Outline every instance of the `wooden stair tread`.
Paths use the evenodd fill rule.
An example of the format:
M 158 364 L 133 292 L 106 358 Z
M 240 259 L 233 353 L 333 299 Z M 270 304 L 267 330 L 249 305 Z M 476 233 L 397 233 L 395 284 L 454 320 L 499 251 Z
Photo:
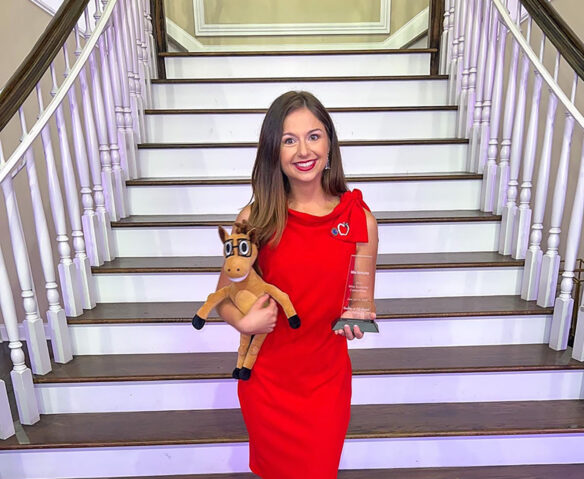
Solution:
M 475 210 L 431 210 L 429 211 L 377 211 L 373 212 L 379 224 L 397 223 L 440 222 L 461 222 L 500 221 L 501 216 L 492 213 Z M 113 228 L 140 227 L 174 227 L 231 225 L 236 219 L 236 214 L 212 214 L 186 215 L 133 215 L 111 223 Z
M 382 140 L 343 140 L 339 141 L 339 145 L 344 147 L 357 146 L 376 146 L 399 145 L 423 145 L 446 144 L 468 144 L 470 140 L 463 138 L 436 138 L 434 139 L 404 139 Z M 257 142 L 230 142 L 220 143 L 214 142 L 212 143 L 142 143 L 137 145 L 139 149 L 161 149 L 172 148 L 176 149 L 193 148 L 255 148 L 258 146 Z
M 376 299 L 377 318 L 382 319 L 420 318 L 427 317 L 464 317 L 514 315 L 535 315 L 552 314 L 554 308 L 541 308 L 533 301 L 526 301 L 517 296 L 474 296 L 452 297 L 408 298 Z M 94 309 L 84 311 L 82 315 L 68 319 L 69 324 L 128 323 L 190 322 L 195 311 L 201 306 L 202 302 L 139 302 L 135 303 L 98 303 Z M 209 321 L 220 321 L 216 314 L 212 314 Z
M 311 76 L 290 78 L 284 77 L 262 77 L 240 78 L 219 77 L 215 78 L 187 78 L 165 79 L 152 79 L 151 84 L 190 84 L 213 83 L 274 83 L 323 82 L 348 82 L 371 81 L 414 81 L 418 80 L 441 81 L 448 80 L 448 75 L 436 75 L 428 74 L 426 75 L 392 75 L 350 76 L 310 77 Z
M 421 181 L 452 180 L 467 180 L 469 179 L 478 180 L 482 179 L 483 175 L 474 173 L 462 172 L 443 172 L 439 173 L 396 173 L 389 175 L 348 175 L 346 178 L 348 182 L 358 182 Z M 251 184 L 250 177 L 161 177 L 163 178 L 150 177 L 125 181 L 128 186 L 164 186 L 187 185 L 219 185 L 242 184 Z
M 518 401 L 504 402 L 370 405 L 352 406 L 347 439 L 481 436 L 502 435 L 567 434 L 584 433 L 584 400 L 555 400 L 551 401 Z M 0 443 L 0 450 L 75 447 L 102 447 L 246 442 L 248 437 L 239 409 L 216 409 L 212 410 L 100 413 L 43 415 L 40 422 L 33 426 L 23 426 L 29 440 L 29 444 L 19 444 L 15 437 Z
M 456 373 L 570 370 L 584 370 L 584 364 L 571 358 L 571 350 L 555 351 L 543 344 L 524 345 L 514 345 L 408 348 L 353 349 L 349 351 L 354 375 Z M 230 378 L 236 359 L 236 352 L 210 352 L 204 353 L 98 355 L 80 355 L 68 364 L 54 364 L 52 372 L 42 376 L 34 376 L 35 384 L 107 381 L 137 381 L 223 379 Z
M 501 255 L 497 252 L 480 252 L 418 253 L 379 254 L 377 260 L 377 270 L 400 269 L 464 268 L 483 267 L 511 267 L 524 265 L 524 261 Z M 130 273 L 175 273 L 220 272 L 224 260 L 222 256 L 194 256 L 192 257 L 119 257 L 98 267 L 92 267 L 92 273 L 97 274 Z
M 459 106 L 453 105 L 430 105 L 426 106 L 391 106 L 347 107 L 330 107 L 326 109 L 330 113 L 367 112 L 398 112 L 421 111 L 457 111 Z M 266 108 L 193 108 L 180 109 L 176 108 L 170 109 L 156 108 L 158 109 L 145 109 L 144 113 L 148 115 L 199 114 L 264 114 L 269 110 Z
M 547 464 L 543 465 L 484 466 L 478 467 L 420 468 L 339 470 L 338 479 L 559 479 L 582 479 L 584 475 L 584 464 Z M 254 473 L 228 473 L 226 474 L 167 475 L 163 476 L 100 478 L 98 479 L 259 479 Z
M 159 52 L 158 56 L 165 58 L 179 57 L 209 57 L 254 56 L 303 56 L 326 55 L 359 55 L 368 54 L 372 55 L 381 54 L 406 54 L 429 53 L 435 53 L 439 50 L 435 48 L 415 48 L 410 49 L 332 49 L 310 50 L 267 50 L 263 51 L 259 50 L 251 51 L 204 51 L 182 52 Z

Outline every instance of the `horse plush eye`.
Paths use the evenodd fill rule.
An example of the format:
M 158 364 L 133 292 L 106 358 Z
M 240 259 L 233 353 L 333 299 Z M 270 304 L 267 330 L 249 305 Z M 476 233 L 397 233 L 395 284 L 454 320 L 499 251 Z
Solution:
M 249 256 L 250 254 L 250 244 L 248 240 L 240 240 L 238 243 L 239 254 L 242 256 Z
M 232 256 L 233 254 L 233 244 L 231 240 L 228 240 L 224 245 L 224 256 L 227 257 Z

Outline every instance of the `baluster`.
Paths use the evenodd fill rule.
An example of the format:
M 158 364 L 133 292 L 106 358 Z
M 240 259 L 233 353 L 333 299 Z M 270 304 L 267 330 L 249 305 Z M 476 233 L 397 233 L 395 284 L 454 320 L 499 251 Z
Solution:
M 572 357 L 580 362 L 584 361 L 584 337 L 583 339 L 584 331 L 583 332 L 584 324 L 584 302 L 580 297 L 580 304 L 577 316 L 576 328 L 573 348 Z
M 584 143 L 582 149 L 576 190 L 569 224 L 564 265 L 560 287 L 560 293 L 555 302 L 550 337 L 550 348 L 557 350 L 565 350 L 567 346 L 574 303 L 572 296 L 572 290 L 574 285 L 575 269 L 584 213 Z M 584 335 L 583 326 L 580 322 L 577 327 L 574 345 L 574 354 L 580 357 L 584 357 Z
M 65 313 L 60 304 L 60 296 L 56 280 L 52 248 L 40 190 L 33 151 L 30 147 L 25 156 L 26 166 L 32 203 L 36 235 L 45 283 L 46 294 L 49 305 L 47 316 L 53 352 L 55 361 L 61 363 L 69 362 L 72 358 L 70 338 Z M 23 137 L 28 134 L 23 110 L 20 108 L 19 113 Z M 40 89 L 37 85 L 37 94 L 40 95 Z M 42 112 L 42 98 L 39 104 Z
M 135 147 L 138 141 L 136 136 L 134 127 L 135 123 L 132 110 L 132 106 L 129 82 L 126 76 L 127 72 L 126 60 L 123 47 L 123 37 L 121 30 L 121 16 L 118 11 L 120 7 L 116 6 L 114 10 L 114 27 L 110 28 L 107 34 L 109 70 L 116 112 L 116 119 L 118 130 L 118 136 L 120 145 L 125 153 L 121 158 L 126 160 L 125 169 L 125 178 L 135 178 L 138 176 L 137 171 L 135 151 Z M 105 66 L 102 71 L 106 70 Z
M 467 136 L 470 136 L 470 153 L 468 167 L 468 171 L 482 173 L 485 165 L 481 165 L 479 159 L 481 152 L 481 147 L 486 148 L 488 136 L 485 138 L 482 137 L 482 125 L 484 101 L 486 87 L 485 83 L 487 74 L 492 75 L 492 68 L 489 69 L 488 62 L 493 62 L 493 56 L 495 41 L 494 32 L 491 32 L 491 20 L 491 2 L 486 0 L 483 15 L 483 19 L 480 40 L 480 50 L 477 65 L 481 67 L 481 72 L 477 75 L 477 66 L 471 74 L 471 87 L 469 90 L 469 109 L 466 128 L 468 128 Z
M 486 138 L 490 135 L 487 151 L 487 162 L 483 176 L 483 183 L 481 199 L 481 210 L 491 212 L 494 210 L 495 197 L 495 189 L 498 166 L 496 160 L 499 150 L 498 146 L 499 142 L 499 129 L 502 106 L 503 84 L 503 76 L 505 65 L 505 53 L 507 29 L 503 21 L 495 23 L 499 23 L 500 31 L 498 41 L 498 47 L 492 101 L 492 115 L 488 108 L 488 103 L 483 110 L 483 115 L 491 117 L 486 120 L 490 122 L 483 131 L 481 138 Z
M 543 79 L 538 70 L 534 69 L 535 75 L 532 101 L 529 124 L 527 133 L 521 189 L 519 206 L 516 211 L 512 242 L 512 255 L 514 258 L 521 259 L 525 258 L 528 245 L 531 217 L 532 212 L 530 207 L 531 197 L 532 178 L 535 165 L 535 158 L 537 146 L 539 119 L 539 110 L 542 85 Z M 543 35 L 540 46 L 539 60 L 543 63 L 543 59 L 545 44 L 545 38 Z
M 494 213 L 501 214 L 507 200 L 507 189 L 509 178 L 509 161 L 511 150 L 511 138 L 513 130 L 513 123 L 516 103 L 515 103 L 517 84 L 517 71 L 519 51 L 519 44 L 514 40 L 505 103 L 505 107 L 503 127 L 503 135 L 501 143 L 500 156 L 499 165 L 497 169 L 495 187 L 495 198 Z
M 150 72 L 150 78 L 157 78 L 157 54 L 153 31 L 151 9 L 151 4 L 149 0 L 144 0 L 145 10 L 145 21 L 146 31 L 148 42 L 147 41 L 148 49 L 148 60 Z M 446 74 L 446 67 L 441 72 L 441 74 Z M 446 42 L 446 49 L 449 49 L 448 40 Z M 152 108 L 153 103 L 150 103 Z M 448 2 L 451 0 L 447 0 Z
M 81 69 L 79 76 L 83 107 L 84 122 L 86 137 L 87 151 L 93 187 L 95 206 L 95 213 L 97 220 L 97 243 L 102 261 L 111 261 L 115 256 L 113 249 L 113 242 L 109 215 L 105 207 L 104 189 L 102 185 L 101 174 L 100 154 L 95 122 L 92 102 L 86 74 L 86 66 Z M 89 24 L 89 16 L 86 8 L 86 23 Z M 94 51 L 90 55 L 93 59 Z M 98 93 L 94 92 L 94 96 Z
M 1 247 L 0 244 L 0 305 L 9 341 L 10 356 L 13 366 L 10 374 L 20 422 L 26 425 L 31 425 L 39 421 L 40 417 L 32 378 L 32 373 L 25 363 L 25 356 L 19 336 L 18 329 L 18 322 L 13 297 Z M 13 434 L 9 427 L 13 424 L 11 416 L 9 422 L 5 418 L 1 418 L 0 431 L 0 438 L 5 439 Z
M 127 2 L 120 0 L 118 4 L 124 8 L 120 8 L 121 20 L 121 29 L 123 41 L 127 58 L 129 59 L 128 64 L 128 77 L 130 88 L 130 97 L 135 120 L 134 129 L 136 136 L 138 142 L 142 142 L 145 137 L 143 124 L 144 116 L 143 102 L 141 95 L 140 81 L 138 71 L 138 66 L 137 51 L 135 47 L 135 35 L 131 13 L 131 9 L 127 8 Z
M 480 0 L 471 0 L 467 2 L 465 19 L 464 21 L 465 25 L 463 41 L 463 62 L 462 71 L 460 79 L 460 91 L 456 135 L 457 137 L 464 138 L 466 134 L 463 117 L 465 118 L 468 106 L 469 81 L 470 67 L 473 57 L 474 52 L 473 37 L 473 33 L 476 28 L 476 23 L 481 21 L 478 15 L 474 15 L 474 8 Z
M 114 221 L 119 220 L 119 207 L 116 200 L 118 196 L 116 192 L 110 150 L 106 120 L 106 115 L 103 102 L 103 96 L 100 79 L 100 74 L 95 61 L 96 52 L 94 49 L 89 58 L 93 95 L 94 110 L 96 114 L 97 133 L 99 146 L 98 146 L 101 165 L 101 181 L 103 185 L 105 204 L 110 219 Z M 110 254 L 110 259 L 116 256 L 113 250 Z M 108 115 L 115 115 L 115 112 L 111 111 Z M 110 244 L 113 249 L 113 243 Z M 94 185 L 96 181 L 94 177 Z
M 135 21 L 136 40 L 137 46 L 139 71 L 140 73 L 139 77 L 143 94 L 143 99 L 145 108 L 150 108 L 152 104 L 152 99 L 150 87 L 150 81 L 151 81 L 146 40 L 145 35 L 144 14 L 144 10 L 142 6 L 142 0 L 138 0 L 134 1 L 130 0 L 132 10 Z
M 469 71 L 468 100 L 468 106 L 464 115 L 461 119 L 460 127 L 464 133 L 464 137 L 469 137 L 472 124 L 476 114 L 475 112 L 476 108 L 477 90 L 478 85 L 477 80 L 481 80 L 482 77 L 477 77 L 477 71 L 479 64 L 482 70 L 486 60 L 486 45 L 488 41 L 488 30 L 491 1 L 484 1 L 484 11 L 481 11 L 481 6 L 482 0 L 477 3 L 475 19 L 475 25 L 473 30 L 472 49 L 471 61 Z
M 10 374 L 18 411 L 19 419 L 22 424 L 29 425 L 36 423 L 40 419 L 32 377 L 32 373 L 25 363 L 25 357 L 18 329 L 18 321 L 14 302 L 14 298 L 4 260 L 2 249 L 0 243 L 0 307 L 9 342 L 10 356 L 13 366 Z M 0 168 L 5 164 L 1 141 L 0 143 Z M 3 434 L 10 435 L 9 425 L 3 425 Z M 4 189 L 4 183 L 10 183 L 10 190 L 12 179 L 9 175 L 1 185 Z M 9 423 L 12 424 L 12 418 Z
M 32 369 L 35 374 L 44 375 L 51 371 L 51 366 L 43 321 L 39 314 L 38 304 L 35 292 L 27 249 L 20 214 L 11 176 L 9 175 L 2 181 L 2 187 L 5 198 L 10 233 L 15 264 L 19 281 L 25 314 L 24 324 L 26 341 L 31 362 Z
M 91 309 L 96 305 L 95 300 L 94 283 L 88 257 L 86 253 L 84 236 L 82 230 L 81 216 L 74 169 L 73 168 L 62 102 L 57 108 L 56 113 L 56 119 L 63 170 L 63 175 L 66 201 L 68 209 L 73 241 L 73 246 L 75 253 L 74 262 L 79 274 L 82 303 L 84 309 Z M 51 64 L 51 73 L 53 85 L 53 89 L 50 93 L 54 96 L 57 90 L 56 79 L 54 67 Z M 68 64 L 66 61 L 66 69 L 65 76 L 68 76 L 69 72 Z
M 529 61 L 527 55 L 523 53 L 519 85 L 519 91 L 513 129 L 511 150 L 509 178 L 506 204 L 502 211 L 502 217 L 499 240 L 499 253 L 506 255 L 512 254 L 512 241 L 514 232 L 515 218 L 517 207 L 516 203 L 518 190 L 518 178 L 522 157 L 526 102 L 526 94 L 529 69 Z M 530 19 L 528 26 L 527 39 L 529 43 L 531 23 Z
M 56 234 L 57 248 L 60 258 L 58 268 L 66 315 L 72 317 L 78 316 L 83 313 L 78 272 L 71 258 L 71 251 L 67 231 L 65 213 L 61 188 L 55 161 L 49 124 L 42 129 L 41 135 L 47 170 L 47 176 L 49 188 L 49 196 Z M 40 113 L 44 112 L 44 105 L 40 88 L 37 84 L 37 95 Z
M 4 381 L 0 379 L 0 440 L 4 440 L 14 435 L 15 433 L 14 425 L 12 420 L 12 416 L 6 387 Z
M 522 284 L 521 297 L 526 300 L 536 300 L 538 293 L 543 253 L 541 249 L 542 232 L 548 189 L 555 119 L 558 100 L 550 87 L 545 132 L 540 161 L 536 189 L 535 207 L 533 213 L 533 223 L 530 238 L 530 245 L 526 255 Z M 554 80 L 557 84 L 560 61 L 560 55 L 557 51 L 555 66 Z
M 454 14 L 453 39 L 452 60 L 450 65 L 449 80 L 449 104 L 456 104 L 458 101 L 458 88 L 460 80 L 459 73 L 459 59 L 463 46 L 460 45 L 460 32 L 463 28 L 461 18 L 463 18 L 465 13 L 465 8 L 466 2 L 462 0 L 454 0 L 456 3 Z
M 89 175 L 88 158 L 76 95 L 75 88 L 71 87 L 68 92 L 68 96 L 72 128 L 72 136 L 78 175 L 80 185 L 81 201 L 83 208 L 82 222 L 84 235 L 86 244 L 86 251 L 92 266 L 97 266 L 103 264 L 103 260 L 98 241 L 99 236 L 97 232 L 98 228 L 97 219 L 94 208 L 94 203 Z M 66 43 L 63 48 L 65 57 L 66 69 L 69 70 L 67 48 Z M 78 42 L 75 54 L 77 56 L 81 53 Z
M 547 242 L 548 249 L 543 257 L 540 278 L 540 285 L 537 298 L 537 305 L 544 307 L 549 307 L 554 305 L 560 262 L 560 257 L 558 251 L 560 240 L 561 227 L 567 187 L 567 182 L 571 149 L 571 144 L 575 119 L 566 111 L 566 116 L 562 146 L 554 190 L 549 234 Z M 572 89 L 571 102 L 574 103 L 578 77 L 575 73 Z
M 440 61 L 439 72 L 441 75 L 446 74 L 450 54 L 449 33 L 450 9 L 450 0 L 445 0 L 444 4 L 443 27 L 441 39 L 440 52 Z M 146 2 L 147 4 L 150 2 Z

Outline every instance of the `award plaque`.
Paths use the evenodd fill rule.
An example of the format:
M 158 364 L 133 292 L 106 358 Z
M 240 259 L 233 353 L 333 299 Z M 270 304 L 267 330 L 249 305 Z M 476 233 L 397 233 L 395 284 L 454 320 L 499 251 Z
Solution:
M 343 329 L 344 325 L 349 325 L 352 331 L 356 324 L 362 332 L 379 332 L 378 326 L 372 318 L 372 314 L 375 310 L 373 302 L 374 300 L 374 284 L 376 267 L 372 256 L 360 255 L 352 255 L 351 257 L 343 301 L 340 317 L 334 321 L 332 329 L 335 330 Z

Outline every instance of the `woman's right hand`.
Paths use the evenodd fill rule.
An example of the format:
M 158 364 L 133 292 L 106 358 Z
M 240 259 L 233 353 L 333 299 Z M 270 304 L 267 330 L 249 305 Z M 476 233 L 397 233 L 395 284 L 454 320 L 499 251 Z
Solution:
M 276 325 L 278 309 L 275 301 L 268 294 L 264 294 L 257 299 L 248 312 L 237 324 L 237 328 L 240 333 L 251 335 L 269 333 L 273 331 Z M 268 303 L 264 308 L 264 306 L 267 301 Z

